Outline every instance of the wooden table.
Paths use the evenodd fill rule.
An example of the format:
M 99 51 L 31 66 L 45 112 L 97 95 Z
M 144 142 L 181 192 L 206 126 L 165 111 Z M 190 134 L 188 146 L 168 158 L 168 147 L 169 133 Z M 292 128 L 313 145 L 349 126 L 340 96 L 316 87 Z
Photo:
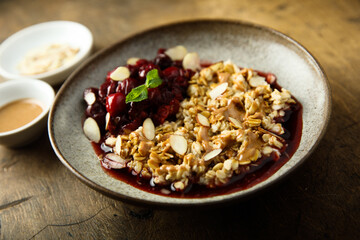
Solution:
M 133 33 L 166 23 L 195 18 L 224 18 L 245 20 L 274 28 L 296 39 L 312 52 L 325 69 L 332 87 L 333 99 L 332 117 L 327 132 L 316 150 L 302 167 L 279 185 L 247 201 L 205 210 L 190 209 L 174 210 L 139 209 L 108 198 L 84 185 L 68 170 L 62 165 L 53 152 L 46 133 L 37 141 L 28 147 L 20 149 L 8 149 L 0 146 L 0 239 L 293 239 L 360 239 L 360 149 L 359 145 L 360 125 L 360 2 L 355 0 L 338 1 L 312 0 L 302 1 L 202 0 L 164 1 L 68 0 L 60 1 L 38 0 L 0 0 L 0 42 L 15 32 L 29 25 L 52 20 L 72 20 L 87 25 L 94 34 L 96 50 L 101 49 Z

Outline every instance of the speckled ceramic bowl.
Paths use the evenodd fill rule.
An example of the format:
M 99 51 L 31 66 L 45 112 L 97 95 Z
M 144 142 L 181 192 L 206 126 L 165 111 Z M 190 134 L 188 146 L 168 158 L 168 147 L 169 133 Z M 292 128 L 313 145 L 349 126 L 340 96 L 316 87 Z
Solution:
M 97 53 L 68 78 L 66 82 L 60 90 L 50 113 L 48 125 L 50 139 L 55 152 L 64 165 L 89 186 L 105 194 L 132 203 L 162 206 L 193 206 L 214 204 L 247 197 L 269 186 L 286 176 L 302 163 L 314 149 L 325 131 L 330 114 L 331 96 L 327 79 L 320 66 L 307 50 L 295 41 L 288 37 L 272 29 L 244 22 L 215 20 L 204 20 L 172 24 L 160 27 L 143 32 L 119 42 Z M 165 197 L 145 192 L 109 176 L 103 171 L 90 143 L 83 133 L 81 122 L 86 105 L 81 98 L 84 89 L 91 86 L 98 87 L 102 83 L 107 72 L 116 66 L 125 64 L 127 59 L 131 57 L 153 58 L 158 48 L 166 48 L 182 44 L 189 50 L 198 52 L 201 58 L 211 61 L 215 61 L 231 59 L 238 65 L 277 74 L 279 84 L 289 90 L 303 104 L 303 132 L 299 148 L 287 163 L 268 179 L 248 189 L 230 194 L 204 198 L 185 199 Z

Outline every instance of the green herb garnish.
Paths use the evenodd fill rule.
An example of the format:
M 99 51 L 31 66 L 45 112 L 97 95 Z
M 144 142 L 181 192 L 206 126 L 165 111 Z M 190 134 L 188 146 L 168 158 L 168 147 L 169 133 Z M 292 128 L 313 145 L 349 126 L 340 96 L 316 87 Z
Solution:
M 162 84 L 162 81 L 158 74 L 158 70 L 157 69 L 153 69 L 147 73 L 146 78 L 145 84 L 144 84 L 132 89 L 130 93 L 127 94 L 126 99 L 126 103 L 133 102 L 139 102 L 148 98 L 148 88 L 155 88 Z
M 144 100 L 148 98 L 148 91 L 146 85 L 141 85 L 137 87 L 132 89 L 130 93 L 127 94 L 126 99 L 126 103 L 131 102 L 138 102 Z
M 154 70 L 149 71 L 146 76 L 146 80 L 145 84 L 147 87 L 148 88 L 155 88 L 162 84 L 162 81 L 158 74 L 158 70 L 156 69 L 152 69 Z

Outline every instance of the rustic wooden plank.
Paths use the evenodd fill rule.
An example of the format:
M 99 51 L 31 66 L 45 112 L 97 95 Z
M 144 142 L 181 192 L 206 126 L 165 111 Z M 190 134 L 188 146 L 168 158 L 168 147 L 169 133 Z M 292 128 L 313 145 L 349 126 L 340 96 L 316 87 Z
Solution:
M 360 69 L 360 13 L 360 2 L 355 0 L 337 1 L 333 0 L 297 1 L 276 0 L 272 1 L 199 0 L 195 1 L 151 1 L 81 0 L 77 1 L 19 0 L 2 0 L 0 4 L 0 42 L 13 33 L 27 26 L 44 21 L 63 19 L 77 21 L 89 27 L 94 34 L 96 49 L 104 48 L 122 38 L 157 25 L 194 18 L 227 18 L 249 21 L 272 27 L 289 35 L 300 42 L 314 54 L 325 70 L 331 83 L 333 99 L 332 116 L 327 133 L 317 149 L 303 166 L 285 181 L 251 200 L 204 210 L 200 209 L 169 210 L 138 209 L 106 197 L 89 188 L 76 179 L 57 159 L 50 146 L 46 132 L 39 140 L 28 147 L 14 150 L 0 147 L 0 239 L 221 239 L 285 239 L 289 238 L 304 239 L 360 239 L 360 149 L 358 145 L 360 110 L 360 85 L 359 81 Z

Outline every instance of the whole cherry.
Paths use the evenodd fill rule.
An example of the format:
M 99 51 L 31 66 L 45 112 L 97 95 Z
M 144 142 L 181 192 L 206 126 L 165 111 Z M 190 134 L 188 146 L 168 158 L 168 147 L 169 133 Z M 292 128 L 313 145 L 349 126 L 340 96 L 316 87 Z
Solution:
M 126 110 L 126 105 L 125 101 L 126 97 L 125 94 L 124 94 L 120 92 L 116 92 L 118 93 L 114 93 L 107 96 L 106 101 L 106 109 L 110 114 L 110 116 L 114 116 L 113 117 L 118 115 Z

